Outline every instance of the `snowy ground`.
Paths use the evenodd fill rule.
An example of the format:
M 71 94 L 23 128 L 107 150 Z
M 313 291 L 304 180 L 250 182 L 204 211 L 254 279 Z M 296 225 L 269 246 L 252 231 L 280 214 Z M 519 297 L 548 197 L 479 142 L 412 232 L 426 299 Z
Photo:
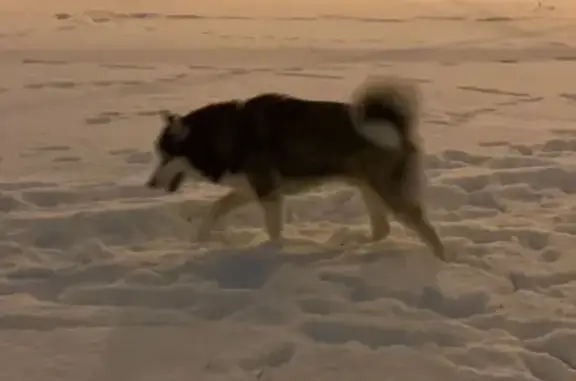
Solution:
M 7 1 L 0 8 L 0 379 L 14 381 L 146 381 L 150 380 L 343 381 L 576 381 L 576 145 L 575 6 L 553 1 L 466 5 L 460 2 L 390 3 L 363 0 L 352 9 L 343 1 L 307 9 L 303 0 L 276 10 L 252 0 L 244 7 L 226 8 L 230 1 L 218 0 L 198 9 L 172 1 L 165 2 L 56 2 Z M 396 223 L 388 241 L 368 246 L 357 243 L 368 232 L 367 215 L 356 191 L 331 184 L 289 200 L 290 219 L 285 232 L 294 242 L 280 253 L 258 247 L 264 237 L 260 212 L 253 204 L 228 217 L 211 245 L 194 243 L 195 226 L 181 220 L 178 206 L 185 202 L 197 205 L 199 215 L 224 190 L 204 184 L 190 184 L 180 196 L 165 196 L 142 187 L 154 163 L 151 144 L 160 127 L 157 110 L 165 108 L 184 112 L 211 101 L 275 90 L 312 98 L 345 99 L 367 73 L 397 74 L 420 82 L 426 101 L 422 134 L 426 142 L 431 216 L 456 259 L 442 264 L 409 232 Z

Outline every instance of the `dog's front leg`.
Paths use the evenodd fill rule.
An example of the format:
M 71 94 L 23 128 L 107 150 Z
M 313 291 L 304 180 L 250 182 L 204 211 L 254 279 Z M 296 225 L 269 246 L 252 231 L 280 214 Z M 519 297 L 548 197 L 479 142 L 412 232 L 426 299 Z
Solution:
M 217 222 L 228 213 L 252 200 L 252 195 L 246 191 L 233 190 L 213 203 L 207 214 L 202 221 L 198 233 L 198 239 L 201 241 L 206 241 L 210 239 L 212 229 Z
M 267 232 L 271 243 L 280 245 L 282 240 L 283 220 L 283 196 L 277 186 L 277 183 L 272 175 L 268 173 L 258 173 L 260 174 L 249 175 L 248 178 L 250 184 L 253 189 L 257 199 L 262 207 L 264 214 L 264 219 Z
M 259 199 L 263 209 L 266 228 L 268 234 L 271 241 L 274 243 L 280 244 L 282 239 L 283 221 L 283 202 L 281 195 L 272 195 Z
M 390 203 L 392 207 L 400 218 L 409 226 L 413 228 L 423 241 L 429 245 L 435 256 L 444 261 L 449 260 L 446 256 L 444 245 L 439 236 L 427 217 L 420 202 L 413 200 L 407 200 L 399 196 L 395 201 Z

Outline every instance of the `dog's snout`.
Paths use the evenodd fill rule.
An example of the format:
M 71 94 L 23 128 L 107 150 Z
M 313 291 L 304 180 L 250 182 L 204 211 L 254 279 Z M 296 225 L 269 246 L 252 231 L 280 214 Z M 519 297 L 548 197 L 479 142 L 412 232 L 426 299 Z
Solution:
M 157 182 L 155 178 L 152 178 L 147 181 L 146 186 L 153 189 L 156 189 L 158 186 Z

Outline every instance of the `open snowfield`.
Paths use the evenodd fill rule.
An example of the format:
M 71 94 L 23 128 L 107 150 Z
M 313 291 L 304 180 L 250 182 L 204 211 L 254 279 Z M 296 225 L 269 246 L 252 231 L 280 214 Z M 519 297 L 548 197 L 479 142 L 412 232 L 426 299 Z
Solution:
M 275 5 L 269 0 L 153 1 L 0 0 L 0 381 L 575 381 L 576 373 L 576 6 L 572 1 L 466 1 L 298 0 Z M 438 262 L 413 234 L 394 222 L 392 234 L 384 243 L 362 245 L 369 221 L 357 191 L 332 183 L 288 200 L 286 234 L 291 243 L 281 251 L 266 250 L 261 211 L 253 203 L 225 219 L 209 244 L 195 243 L 195 229 L 209 204 L 226 190 L 206 184 L 190 183 L 182 193 L 170 197 L 142 186 L 156 162 L 151 147 L 160 127 L 159 109 L 185 112 L 211 101 L 250 96 L 262 91 L 280 91 L 311 98 L 345 100 L 367 73 L 409 77 L 420 83 L 425 101 L 421 132 L 426 144 L 429 185 L 426 194 L 432 218 L 454 259 L 449 263 Z M 199 217 L 188 223 L 181 218 L 182 207 Z

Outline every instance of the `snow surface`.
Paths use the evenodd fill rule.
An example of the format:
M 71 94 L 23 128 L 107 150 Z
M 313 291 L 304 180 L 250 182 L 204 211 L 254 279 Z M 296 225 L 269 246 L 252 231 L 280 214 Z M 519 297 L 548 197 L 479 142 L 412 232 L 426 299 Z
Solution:
M 0 12 L 0 379 L 14 381 L 244 380 L 249 381 L 572 381 L 576 380 L 576 78 L 576 6 L 568 1 L 389 1 L 301 0 L 275 4 L 265 0 L 161 1 L 1 1 Z M 200 215 L 225 190 L 206 184 L 190 184 L 183 193 L 169 197 L 142 186 L 155 163 L 151 145 L 160 127 L 159 109 L 184 112 L 211 101 L 250 96 L 262 91 L 280 91 L 311 98 L 345 100 L 368 73 L 403 76 L 420 82 L 425 102 L 421 130 L 428 152 L 426 163 L 430 185 L 426 193 L 432 219 L 455 258 L 451 263 L 438 262 L 413 234 L 395 223 L 387 241 L 369 246 L 361 241 L 368 233 L 368 219 L 358 191 L 329 184 L 290 199 L 286 234 L 292 241 L 282 252 L 265 247 L 261 213 L 253 203 L 225 219 L 209 245 L 193 242 Z M 199 216 L 189 223 L 180 218 L 183 211 Z

